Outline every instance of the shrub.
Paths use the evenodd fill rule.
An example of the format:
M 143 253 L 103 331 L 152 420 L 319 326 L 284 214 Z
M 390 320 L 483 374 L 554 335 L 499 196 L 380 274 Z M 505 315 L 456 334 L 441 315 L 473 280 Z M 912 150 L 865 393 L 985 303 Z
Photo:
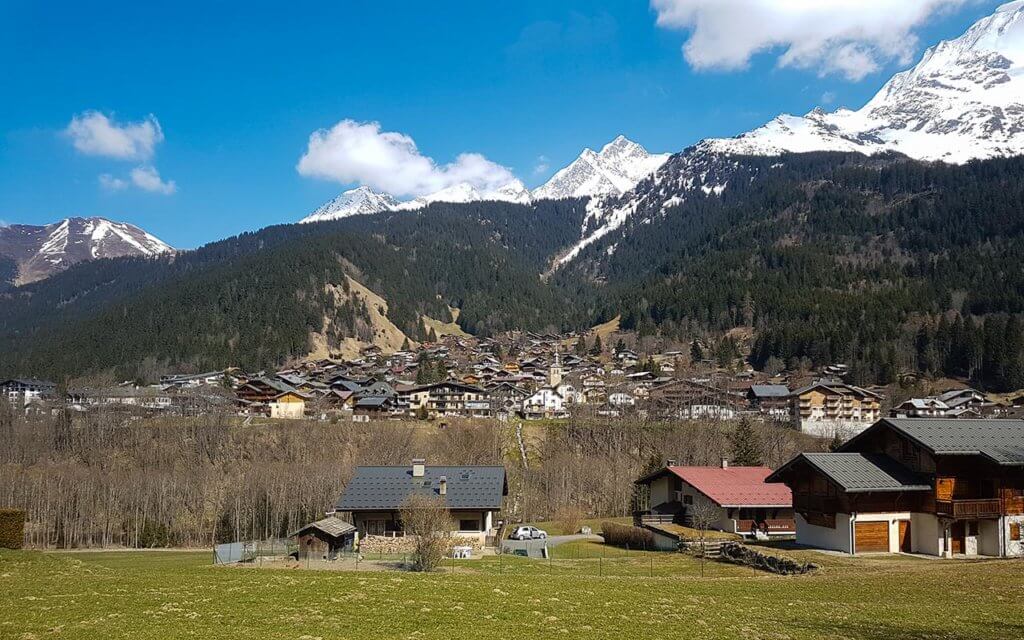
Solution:
M 559 509 L 554 515 L 554 521 L 560 526 L 562 534 L 575 534 L 580 532 L 586 514 L 582 508 L 574 505 L 565 505 Z
M 430 571 L 437 567 L 452 550 L 455 525 L 442 497 L 413 494 L 406 500 L 401 509 L 401 517 L 405 534 L 414 538 L 413 569 L 417 571 Z
M 0 548 L 15 549 L 20 549 L 23 547 L 24 535 L 24 527 L 26 519 L 26 514 L 24 510 L 14 509 L 0 509 Z
M 655 549 L 655 543 L 654 534 L 650 531 L 641 527 L 628 526 L 606 521 L 601 523 L 602 535 L 606 544 L 633 549 Z

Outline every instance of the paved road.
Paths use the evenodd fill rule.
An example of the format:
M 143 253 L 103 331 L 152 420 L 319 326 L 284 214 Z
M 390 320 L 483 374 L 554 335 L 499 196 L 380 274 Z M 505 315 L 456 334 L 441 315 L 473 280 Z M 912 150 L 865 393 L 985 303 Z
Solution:
M 528 540 L 522 541 L 505 539 L 502 544 L 503 551 L 506 553 L 513 553 L 517 550 L 526 549 L 528 557 L 539 558 L 543 557 L 543 549 L 546 545 L 549 548 L 555 547 L 561 544 L 577 541 L 586 541 L 603 542 L 603 538 L 597 535 L 589 535 L 578 534 L 574 535 L 569 535 L 551 536 L 543 540 Z

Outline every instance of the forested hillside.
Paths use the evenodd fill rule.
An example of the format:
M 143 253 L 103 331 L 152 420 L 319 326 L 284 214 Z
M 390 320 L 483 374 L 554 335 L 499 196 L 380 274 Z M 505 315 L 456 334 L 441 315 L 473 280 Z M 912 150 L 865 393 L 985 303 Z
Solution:
M 806 358 L 817 365 L 839 362 L 851 363 L 857 382 L 893 382 L 900 371 L 968 377 L 989 389 L 1015 389 L 1024 386 L 1020 314 L 1024 309 L 1024 159 L 995 160 L 959 166 L 915 162 L 898 157 L 868 159 L 859 155 L 821 153 L 745 159 L 720 178 L 729 184 L 719 197 L 690 190 L 682 204 L 662 208 L 668 197 L 647 199 L 624 227 L 593 245 L 557 277 L 562 283 L 588 279 L 604 289 L 603 300 L 623 313 L 623 326 L 645 333 L 664 332 L 684 338 L 697 329 L 720 331 L 746 325 L 756 330 L 752 363 L 760 368 L 773 356 L 785 361 Z
M 253 369 L 275 366 L 310 352 L 310 333 L 324 330 L 326 316 L 335 318 L 334 329 L 352 335 L 365 310 L 339 305 L 327 286 L 343 286 L 348 275 L 387 299 L 389 319 L 416 340 L 424 337 L 420 314 L 449 321 L 448 303 L 463 310 L 460 321 L 473 330 L 487 332 L 523 326 L 535 328 L 566 322 L 562 301 L 536 277 L 546 257 L 569 239 L 581 223 L 583 203 L 579 201 L 545 202 L 532 207 L 503 203 L 435 204 L 418 213 L 370 216 L 316 224 L 273 227 L 216 243 L 172 258 L 102 260 L 80 264 L 52 278 L 7 292 L 0 308 L 0 370 L 10 373 L 63 377 L 113 369 L 122 377 L 136 377 L 141 366 L 202 369 L 235 365 Z M 547 232 L 532 235 L 541 226 Z
M 112 370 L 125 377 L 136 375 L 141 364 L 167 368 L 271 367 L 309 352 L 310 333 L 322 332 L 329 317 L 334 341 L 359 332 L 367 309 L 340 301 L 327 290 L 351 277 L 386 299 L 389 319 L 415 341 L 425 338 L 421 315 L 448 321 L 448 306 L 460 308 L 459 325 L 480 336 L 509 329 L 583 329 L 621 314 L 624 328 L 686 340 L 700 335 L 713 339 L 738 326 L 753 330 L 753 365 L 849 362 L 856 383 L 891 382 L 904 373 L 959 376 L 993 391 L 1024 387 L 1024 267 L 1024 158 L 974 162 L 963 166 L 923 163 L 896 156 L 818 153 L 765 157 L 721 157 L 702 169 L 704 180 L 726 186 L 718 192 L 693 187 L 694 159 L 679 153 L 629 195 L 637 203 L 627 221 L 551 274 L 553 259 L 579 240 L 587 205 L 583 200 L 541 201 L 530 206 L 496 202 L 433 205 L 418 211 L 356 216 L 337 221 L 267 228 L 169 258 L 104 260 L 78 265 L 59 276 L 0 294 L 0 373 L 62 377 Z

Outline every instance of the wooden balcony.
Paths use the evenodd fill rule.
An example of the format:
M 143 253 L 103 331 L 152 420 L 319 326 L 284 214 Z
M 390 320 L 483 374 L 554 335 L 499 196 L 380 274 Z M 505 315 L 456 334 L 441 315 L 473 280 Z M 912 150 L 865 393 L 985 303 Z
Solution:
M 796 533 L 795 521 L 791 519 L 768 519 L 759 522 L 759 530 L 771 535 L 792 535 Z M 749 534 L 753 530 L 754 520 L 746 519 L 748 520 L 734 520 L 735 524 L 734 533 L 745 534 Z
M 940 514 L 964 519 L 999 517 L 1003 512 L 1001 500 L 997 498 L 990 499 L 958 499 L 943 501 L 936 501 L 936 511 Z

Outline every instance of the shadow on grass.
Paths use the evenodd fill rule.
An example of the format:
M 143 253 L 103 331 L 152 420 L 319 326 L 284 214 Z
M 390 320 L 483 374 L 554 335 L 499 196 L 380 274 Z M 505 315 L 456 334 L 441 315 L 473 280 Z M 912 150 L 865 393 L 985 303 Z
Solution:
M 964 623 L 936 621 L 936 628 L 926 628 L 897 619 L 856 622 L 815 622 L 790 621 L 787 626 L 803 629 L 810 632 L 816 637 L 833 637 L 854 638 L 861 640 L 988 640 L 1024 638 L 1024 623 L 1006 620 L 995 622 L 989 621 L 971 625 L 972 631 L 950 629 L 954 625 L 963 627 Z

